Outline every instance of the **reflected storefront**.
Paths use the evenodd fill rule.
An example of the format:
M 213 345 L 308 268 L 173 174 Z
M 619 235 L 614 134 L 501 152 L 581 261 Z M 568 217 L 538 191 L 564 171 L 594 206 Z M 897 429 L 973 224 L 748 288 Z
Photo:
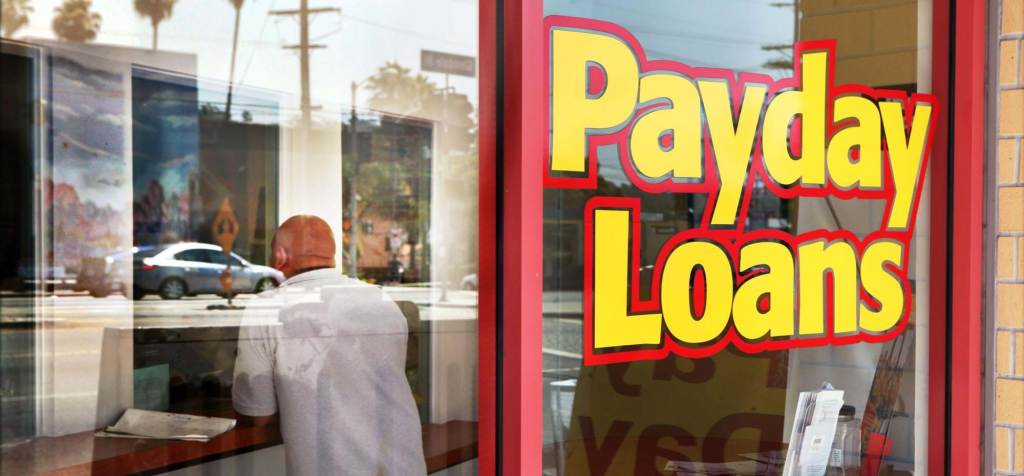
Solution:
M 332 7 L 260 2 L 94 1 L 3 1 L 3 155 L 6 166 L 3 247 L 18 252 L 3 257 L 2 474 L 73 472 L 105 474 L 202 470 L 233 474 L 367 474 L 475 473 L 477 446 L 477 347 L 478 83 L 476 72 L 478 15 L 472 2 L 400 2 Z M 95 431 L 116 423 L 127 408 L 237 420 L 233 430 L 206 443 L 93 436 Z M 421 67 L 421 51 L 437 51 L 469 59 L 475 68 Z
M 986 76 L 967 64 L 986 66 L 988 6 L 933 0 L 812 1 L 392 0 L 373 2 L 113 0 L 0 0 L 0 151 L 5 198 L 0 211 L 0 474 L 184 474 L 863 475 L 984 474 L 996 467 L 987 332 L 1017 332 L 981 319 L 989 296 L 981 280 L 993 257 L 981 235 L 987 161 Z

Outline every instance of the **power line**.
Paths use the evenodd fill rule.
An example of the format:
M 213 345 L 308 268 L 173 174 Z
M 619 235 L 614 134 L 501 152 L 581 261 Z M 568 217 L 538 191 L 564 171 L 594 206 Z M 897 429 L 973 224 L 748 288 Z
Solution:
M 347 14 L 340 14 L 344 17 L 351 21 L 360 23 L 407 36 L 434 41 L 441 41 L 452 45 L 456 45 L 464 47 L 469 46 L 464 42 L 451 40 L 445 37 L 433 36 L 415 31 L 384 24 Z M 342 27 L 340 26 L 319 36 L 314 40 L 320 40 L 341 31 Z
M 239 79 L 239 84 L 243 84 L 253 60 L 259 50 L 255 48 L 247 62 L 244 70 L 240 80 Z M 257 41 L 262 40 L 264 32 L 269 20 L 270 16 L 269 14 L 264 16 L 264 20 L 261 26 L 260 31 L 257 37 Z M 270 7 L 271 11 L 276 3 L 276 0 L 272 0 Z
M 307 0 L 300 0 L 300 6 L 296 9 L 269 11 L 268 15 L 283 16 L 295 16 L 299 17 L 300 35 L 299 44 L 283 46 L 287 49 L 293 49 L 298 51 L 300 58 L 301 100 L 300 105 L 302 113 L 303 128 L 307 131 L 311 124 L 310 81 L 309 55 L 311 50 L 326 48 L 324 44 L 311 44 L 309 36 L 310 17 L 322 13 L 340 13 L 340 8 L 330 7 L 320 7 L 310 8 Z

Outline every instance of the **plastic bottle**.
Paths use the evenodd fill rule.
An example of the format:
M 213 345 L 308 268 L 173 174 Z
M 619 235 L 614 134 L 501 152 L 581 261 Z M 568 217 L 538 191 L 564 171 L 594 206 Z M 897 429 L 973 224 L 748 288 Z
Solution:
M 860 420 L 855 418 L 856 408 L 850 405 L 843 405 L 840 411 L 835 434 L 831 450 L 826 474 L 830 476 L 852 476 L 860 474 L 861 453 Z

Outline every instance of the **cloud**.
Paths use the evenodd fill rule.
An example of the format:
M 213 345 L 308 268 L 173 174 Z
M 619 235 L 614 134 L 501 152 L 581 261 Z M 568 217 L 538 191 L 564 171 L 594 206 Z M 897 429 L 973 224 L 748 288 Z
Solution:
M 115 126 L 121 126 L 124 122 L 123 118 L 119 115 L 108 113 L 103 113 L 96 116 L 95 117 L 96 120 L 104 122 L 111 124 Z

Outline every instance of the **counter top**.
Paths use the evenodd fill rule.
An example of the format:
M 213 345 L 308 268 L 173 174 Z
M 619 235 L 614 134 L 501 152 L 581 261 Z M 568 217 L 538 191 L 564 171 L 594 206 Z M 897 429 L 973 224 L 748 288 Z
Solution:
M 2 450 L 2 464 L 8 468 L 17 468 L 19 474 L 39 474 L 59 476 L 102 474 L 107 475 L 120 475 L 168 471 L 282 444 L 279 428 L 275 425 L 257 427 L 243 424 L 241 420 L 235 428 L 207 442 L 97 437 L 91 432 L 83 432 L 57 437 L 44 437 Z M 423 429 L 424 450 L 428 472 L 434 472 L 475 458 L 477 454 L 477 426 L 475 422 L 463 421 L 450 421 L 445 423 L 425 425 Z

